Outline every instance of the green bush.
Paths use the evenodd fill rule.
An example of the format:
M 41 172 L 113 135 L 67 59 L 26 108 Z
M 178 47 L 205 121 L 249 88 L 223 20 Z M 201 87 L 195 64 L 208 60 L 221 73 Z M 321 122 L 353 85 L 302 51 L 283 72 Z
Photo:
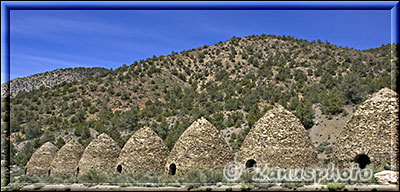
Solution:
M 343 106 L 344 103 L 343 102 L 339 95 L 338 91 L 330 91 L 322 98 L 326 98 L 322 101 L 322 110 L 323 114 L 330 115 L 336 115 L 344 111 Z
M 63 138 L 61 137 L 59 137 L 56 143 L 56 144 L 59 149 L 66 144 L 65 143 L 65 142 Z
M 40 126 L 37 122 L 32 120 L 33 121 L 28 122 L 26 127 L 25 130 L 25 135 L 27 139 L 32 139 L 40 137 L 42 133 Z
M 315 117 L 315 113 L 312 107 L 311 103 L 305 103 L 301 102 L 296 106 L 296 110 L 294 114 L 296 116 L 299 118 L 303 125 L 306 129 L 310 129 L 314 124 L 313 120 Z
M 340 191 L 344 189 L 345 189 L 345 184 L 339 183 L 328 183 L 327 187 L 329 191 Z
M 110 181 L 107 177 L 106 175 L 95 172 L 97 171 L 90 170 L 89 171 L 79 177 L 81 182 L 86 183 L 92 183 L 97 184 L 106 183 Z
M 44 184 L 40 183 L 36 183 L 35 185 L 34 183 L 33 189 L 36 190 L 40 189 L 40 188 L 44 187 Z

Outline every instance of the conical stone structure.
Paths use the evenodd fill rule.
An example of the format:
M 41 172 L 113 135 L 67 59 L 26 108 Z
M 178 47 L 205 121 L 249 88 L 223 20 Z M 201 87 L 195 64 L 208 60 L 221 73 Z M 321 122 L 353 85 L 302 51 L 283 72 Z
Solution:
M 246 137 L 240 149 L 237 153 L 235 159 L 238 162 L 249 168 L 250 167 L 267 165 L 268 167 L 281 168 L 301 168 L 316 165 L 318 164 L 317 153 L 304 127 L 299 119 L 290 112 L 279 105 L 276 105 L 257 121 Z
M 172 175 L 196 170 L 213 169 L 223 169 L 225 165 L 232 161 L 233 161 L 233 156 L 228 145 L 218 130 L 209 122 L 204 118 L 200 118 L 189 126 L 180 137 L 175 144 L 169 155 L 165 168 L 165 172 Z
M 78 163 L 84 151 L 84 147 L 81 144 L 74 140 L 72 140 L 63 146 L 57 153 L 57 154 L 52 161 L 50 167 L 51 171 L 50 175 L 54 176 L 73 175 L 77 175 L 77 171 Z
M 384 88 L 379 91 L 369 96 L 367 100 L 361 104 L 358 108 L 352 115 L 346 125 L 343 132 L 339 136 L 332 152 L 332 159 L 339 167 L 353 167 L 355 162 L 359 163 L 361 168 L 365 167 L 368 165 L 376 168 L 385 166 L 389 167 L 393 170 L 398 170 L 398 157 L 399 153 L 398 148 L 398 132 L 399 118 L 398 120 L 399 107 L 398 94 L 389 88 Z
M 107 134 L 103 133 L 87 145 L 78 164 L 77 171 L 78 175 L 84 174 L 90 170 L 92 170 L 98 173 L 103 173 L 101 174 L 109 173 L 113 173 L 115 166 L 117 160 L 120 152 L 120 148 L 116 142 L 110 137 Z
M 127 173 L 144 172 L 148 171 L 153 172 L 163 172 L 166 161 L 169 153 L 168 149 L 161 138 L 151 129 L 148 127 L 143 127 L 134 133 L 127 142 L 122 149 L 119 156 L 115 170 L 121 173 Z
M 44 144 L 33 153 L 30 159 L 26 165 L 26 169 L 25 172 L 27 174 L 33 174 L 40 175 L 49 174 L 50 172 L 50 162 L 52 161 L 56 154 L 58 150 L 58 148 L 50 142 L 47 142 Z

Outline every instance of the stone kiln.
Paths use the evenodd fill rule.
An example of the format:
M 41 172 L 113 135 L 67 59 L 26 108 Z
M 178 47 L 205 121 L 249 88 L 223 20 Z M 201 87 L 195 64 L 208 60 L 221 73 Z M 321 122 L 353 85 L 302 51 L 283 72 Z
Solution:
M 30 159 L 26 165 L 25 174 L 35 174 L 39 175 L 50 174 L 50 162 L 52 161 L 58 150 L 58 148 L 50 142 L 47 142 L 44 144 L 34 152 Z
M 212 169 L 223 169 L 224 166 L 233 160 L 233 156 L 228 145 L 218 130 L 209 122 L 204 118 L 200 118 L 189 126 L 180 137 L 171 151 L 166 164 L 165 169 L 166 173 L 173 175 L 197 170 Z
M 288 168 L 305 167 L 317 165 L 318 161 L 317 157 L 317 153 L 304 127 L 298 118 L 290 112 L 285 109 L 280 105 L 276 105 L 257 121 L 246 137 L 240 149 L 236 155 L 236 161 L 241 163 L 248 168 L 256 166 L 261 164 L 265 164 L 270 167 Z
M 354 166 L 354 163 L 358 163 L 362 169 L 368 165 L 375 167 L 383 167 L 385 166 L 394 170 L 398 170 L 398 124 L 398 115 L 399 109 L 398 94 L 389 88 L 384 88 L 379 91 L 369 96 L 367 100 L 360 105 L 356 111 L 352 115 L 346 125 L 343 132 L 339 136 L 332 153 L 332 159 L 339 167 L 350 167 Z
M 90 170 L 100 173 L 112 173 L 115 169 L 115 164 L 120 152 L 120 148 L 116 142 L 110 137 L 106 133 L 102 133 L 87 146 L 78 164 L 77 171 L 76 169 L 78 175 L 82 175 Z
M 168 149 L 161 138 L 151 129 L 148 127 L 143 127 L 134 133 L 130 138 L 122 149 L 119 156 L 115 170 L 121 173 L 130 173 L 150 171 L 151 172 L 163 172 L 166 161 L 169 153 Z
M 78 173 L 76 172 L 78 165 L 78 163 L 84 151 L 84 147 L 81 144 L 74 140 L 72 140 L 63 146 L 57 153 L 57 154 L 51 163 L 50 170 L 51 168 L 51 175 L 57 176 L 70 175 L 75 175 Z

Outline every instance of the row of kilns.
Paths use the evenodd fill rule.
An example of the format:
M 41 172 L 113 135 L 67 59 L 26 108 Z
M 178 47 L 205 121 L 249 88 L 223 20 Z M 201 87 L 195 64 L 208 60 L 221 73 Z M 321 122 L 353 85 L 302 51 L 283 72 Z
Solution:
M 317 153 L 305 129 L 298 118 L 281 106 L 277 105 L 257 121 L 246 137 L 239 151 L 234 155 L 218 130 L 204 118 L 199 119 L 191 124 L 179 138 L 170 153 L 160 137 L 148 127 L 144 127 L 135 132 L 121 150 L 115 141 L 106 134 L 101 134 L 85 148 L 76 141 L 70 141 L 59 150 L 49 142 L 40 147 L 32 156 L 26 167 L 26 174 L 47 174 L 57 176 L 70 174 L 79 176 L 91 170 L 102 173 L 133 173 L 146 171 L 157 172 L 174 175 L 196 170 L 213 169 L 221 169 L 231 161 L 242 162 L 245 167 L 252 167 L 261 162 L 269 167 L 292 168 L 300 168 L 318 165 Z M 345 127 L 343 133 L 339 136 L 331 157 L 335 165 L 342 167 L 352 167 L 356 161 L 362 169 L 368 164 L 375 166 L 390 165 L 392 170 L 398 170 L 398 133 L 397 129 L 398 121 L 398 96 L 394 91 L 384 88 L 367 99 L 352 116 Z

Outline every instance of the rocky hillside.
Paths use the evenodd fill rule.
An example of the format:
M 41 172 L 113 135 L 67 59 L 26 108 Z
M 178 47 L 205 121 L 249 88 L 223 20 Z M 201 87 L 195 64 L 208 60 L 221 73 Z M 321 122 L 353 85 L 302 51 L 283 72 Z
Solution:
M 1 84 L 1 97 L 7 97 L 7 90 L 11 91 L 10 92 L 10 97 L 13 97 L 22 92 L 29 92 L 33 90 L 40 89 L 43 85 L 43 87 L 50 88 L 56 85 L 63 83 L 67 83 L 75 81 L 82 81 L 87 79 L 91 77 L 99 76 L 102 72 L 108 71 L 104 68 L 68 68 L 66 69 L 59 69 L 52 71 L 34 75 L 22 78 L 18 78 L 14 79 L 7 83 Z
M 303 40 L 288 36 L 280 36 L 260 34 L 241 38 L 237 37 L 212 45 L 207 45 L 178 53 L 174 52 L 166 56 L 153 57 L 126 65 L 114 70 L 108 70 L 98 76 L 81 81 L 59 84 L 51 88 L 38 89 L 25 94 L 18 94 L 11 99 L 11 105 L 12 159 L 16 165 L 24 165 L 34 149 L 49 140 L 59 146 L 76 137 L 80 143 L 85 146 L 100 133 L 107 133 L 122 147 L 134 131 L 144 126 L 152 128 L 163 140 L 170 150 L 179 137 L 195 120 L 204 117 L 223 133 L 233 151 L 238 151 L 244 138 L 257 120 L 276 102 L 297 116 L 307 130 L 315 126 L 315 112 L 313 106 L 318 105 L 323 116 L 330 119 L 346 114 L 344 107 L 358 105 L 370 94 L 384 87 L 391 87 L 391 59 L 396 63 L 398 58 L 392 58 L 390 50 L 396 51 L 396 46 L 387 45 L 374 49 L 362 51 L 340 47 L 327 42 Z

